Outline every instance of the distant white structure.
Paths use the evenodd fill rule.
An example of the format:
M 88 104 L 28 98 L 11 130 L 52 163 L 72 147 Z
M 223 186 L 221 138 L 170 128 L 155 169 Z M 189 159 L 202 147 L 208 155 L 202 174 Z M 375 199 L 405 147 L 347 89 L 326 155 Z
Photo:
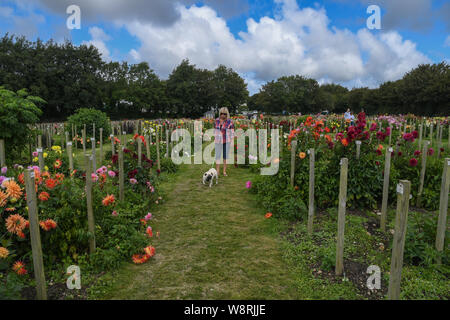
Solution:
M 211 109 L 210 111 L 206 112 L 204 117 L 208 119 L 215 119 L 215 114 L 216 114 L 215 110 Z

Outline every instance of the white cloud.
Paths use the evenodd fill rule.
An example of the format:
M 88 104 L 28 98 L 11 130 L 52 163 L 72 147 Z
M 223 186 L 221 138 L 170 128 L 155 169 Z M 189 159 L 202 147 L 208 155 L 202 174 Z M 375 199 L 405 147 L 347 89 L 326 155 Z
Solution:
M 9 7 L 0 7 L 0 16 L 4 22 L 6 22 L 7 26 L 5 31 L 9 32 L 18 36 L 24 36 L 28 38 L 32 38 L 38 34 L 38 26 L 45 23 L 47 21 L 43 15 L 33 12 L 30 8 L 24 7 L 23 9 L 25 14 L 21 15 L 16 15 L 13 8 Z
M 89 34 L 91 35 L 92 39 L 93 40 L 87 41 L 83 41 L 82 44 L 85 45 L 91 45 L 96 46 L 100 53 L 101 53 L 102 57 L 103 60 L 108 62 L 112 60 L 110 56 L 110 52 L 108 48 L 107 47 L 105 42 L 111 40 L 111 37 L 104 32 L 101 28 L 95 26 L 90 28 L 89 29 Z
M 146 60 L 164 79 L 183 59 L 187 58 L 198 67 L 212 69 L 222 63 L 245 75 L 251 93 L 255 93 L 261 83 L 275 79 L 281 76 L 298 74 L 314 78 L 321 82 L 331 81 L 349 85 L 356 84 L 366 85 L 372 87 L 388 80 L 398 80 L 405 73 L 419 64 L 431 62 L 426 56 L 418 51 L 415 44 L 408 40 L 403 40 L 399 33 L 392 31 L 381 33 L 373 33 L 366 29 L 359 30 L 356 34 L 346 29 L 338 29 L 330 25 L 325 9 L 299 8 L 295 0 L 275 0 L 280 6 L 276 18 L 264 17 L 257 21 L 251 18 L 247 20 L 247 30 L 239 33 L 239 40 L 230 32 L 225 20 L 217 15 L 216 11 L 206 6 L 200 7 L 194 6 L 187 8 L 181 4 L 176 7 L 181 18 L 170 27 L 160 27 L 138 21 L 122 22 L 132 36 L 136 36 L 141 42 L 141 47 L 131 50 L 129 54 L 135 61 Z
M 450 47 L 450 35 L 448 36 L 447 37 L 445 41 L 444 46 L 445 47 Z
M 13 9 L 10 7 L 0 7 L 0 17 L 5 18 L 7 18 L 13 14 Z

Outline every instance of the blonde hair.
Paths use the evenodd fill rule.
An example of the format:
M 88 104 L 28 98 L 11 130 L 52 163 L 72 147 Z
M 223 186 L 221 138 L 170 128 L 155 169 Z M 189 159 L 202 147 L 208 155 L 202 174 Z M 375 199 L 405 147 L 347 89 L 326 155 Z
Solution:
M 219 114 L 219 118 L 222 113 L 226 113 L 227 115 L 227 119 L 230 119 L 230 115 L 229 111 L 227 107 L 222 107 L 221 109 L 220 107 Z

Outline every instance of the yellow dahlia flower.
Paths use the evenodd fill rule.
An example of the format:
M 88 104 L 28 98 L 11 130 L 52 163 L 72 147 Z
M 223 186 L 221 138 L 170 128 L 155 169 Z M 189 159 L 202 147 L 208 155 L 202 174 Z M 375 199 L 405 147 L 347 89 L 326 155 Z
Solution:
M 2 247 L 0 247 L 0 259 L 6 259 L 8 257 L 9 253 L 9 252 L 6 248 Z

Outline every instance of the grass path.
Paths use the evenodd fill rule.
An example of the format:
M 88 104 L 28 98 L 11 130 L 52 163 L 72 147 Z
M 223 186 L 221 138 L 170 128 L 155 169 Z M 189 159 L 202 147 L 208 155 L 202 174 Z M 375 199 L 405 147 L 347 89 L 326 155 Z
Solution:
M 281 240 L 276 230 L 276 223 L 270 219 L 265 219 L 263 210 L 245 188 L 245 182 L 251 179 L 252 173 L 245 169 L 231 168 L 228 173 L 228 177 L 219 177 L 219 184 L 211 189 L 201 183 L 202 174 L 209 168 L 205 165 L 184 165 L 179 168 L 179 172 L 162 184 L 161 188 L 166 196 L 165 203 L 152 211 L 154 217 L 151 224 L 155 233 L 160 230 L 160 238 L 153 241 L 157 254 L 144 265 L 128 264 L 115 275 L 113 284 L 100 299 L 268 299 L 298 299 L 295 277 L 282 260 Z

